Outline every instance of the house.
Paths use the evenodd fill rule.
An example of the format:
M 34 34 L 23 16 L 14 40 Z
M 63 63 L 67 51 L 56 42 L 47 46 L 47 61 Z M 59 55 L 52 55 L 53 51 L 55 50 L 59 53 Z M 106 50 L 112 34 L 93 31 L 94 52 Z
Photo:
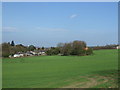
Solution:
M 37 54 L 40 55 L 45 55 L 47 54 L 43 51 L 41 51 Z
M 88 49 L 88 48 L 87 46 L 86 48 L 83 49 L 87 51 Z
M 21 57 L 21 55 L 19 54 L 14 54 L 13 56 L 14 58 L 19 57 Z
M 13 55 L 9 55 L 9 58 L 13 57 L 11 56 Z
M 120 45 L 116 47 L 116 49 L 120 49 Z
M 29 51 L 28 50 L 25 54 L 25 56 L 33 56 L 33 54 Z
M 22 56 L 23 58 L 24 54 L 19 54 L 21 58 Z

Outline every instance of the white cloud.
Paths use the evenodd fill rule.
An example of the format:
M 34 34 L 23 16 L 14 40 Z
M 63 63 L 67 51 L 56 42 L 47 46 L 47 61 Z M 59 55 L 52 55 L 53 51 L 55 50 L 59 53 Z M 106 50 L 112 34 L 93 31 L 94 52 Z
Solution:
M 77 14 L 74 14 L 69 17 L 72 19 L 78 16 Z
M 48 28 L 36 27 L 36 29 L 42 31 L 47 31 L 56 32 L 60 32 L 69 31 L 67 29 L 59 28 Z
M 19 31 L 14 27 L 2 27 L 2 31 L 5 32 L 14 32 Z

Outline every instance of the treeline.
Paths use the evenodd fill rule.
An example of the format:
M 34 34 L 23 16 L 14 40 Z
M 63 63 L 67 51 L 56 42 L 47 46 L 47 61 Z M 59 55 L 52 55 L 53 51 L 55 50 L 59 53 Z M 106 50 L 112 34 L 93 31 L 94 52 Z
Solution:
M 86 43 L 83 41 L 72 41 L 74 42 L 66 43 L 60 43 L 56 46 L 58 47 L 51 47 L 48 51 L 47 49 L 47 53 L 46 51 L 47 55 L 59 55 L 57 54 L 65 56 L 72 55 L 76 55 L 80 56 L 93 54 L 93 52 L 92 48 L 87 47 Z
M 9 57 L 9 55 L 13 55 L 19 52 L 24 52 L 24 53 L 28 51 L 32 51 L 36 49 L 36 47 L 32 45 L 31 45 L 28 47 L 21 44 L 15 45 L 13 40 L 10 44 L 9 42 L 7 43 L 3 43 L 1 44 L 2 50 L 2 57 Z
M 115 48 L 119 45 L 115 44 L 111 44 L 109 45 L 102 46 L 98 46 L 90 47 L 94 50 L 98 50 L 103 49 L 117 49 Z
M 5 43 L 0 44 L 0 56 L 2 52 L 2 57 L 9 57 L 9 55 L 13 56 L 15 54 L 19 52 L 26 53 L 27 51 L 31 51 L 38 52 L 43 51 L 48 55 L 60 55 L 64 56 L 75 55 L 80 56 L 89 55 L 93 54 L 93 50 L 108 49 L 117 49 L 115 48 L 119 45 L 113 44 L 109 45 L 101 46 L 87 47 L 87 44 L 83 41 L 75 41 L 67 43 L 58 43 L 56 47 L 44 48 L 45 47 L 37 48 L 36 47 L 32 45 L 28 46 L 25 46 L 21 44 L 15 45 L 14 41 L 13 41 L 10 43 L 11 42 Z

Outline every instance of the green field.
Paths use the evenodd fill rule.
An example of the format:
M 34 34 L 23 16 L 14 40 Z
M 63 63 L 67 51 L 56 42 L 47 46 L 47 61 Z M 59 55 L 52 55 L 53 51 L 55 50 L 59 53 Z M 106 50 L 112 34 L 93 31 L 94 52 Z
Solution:
M 96 50 L 95 52 L 94 50 L 94 55 L 88 56 L 37 56 L 31 57 L 17 58 L 13 58 L 11 59 L 7 58 L 3 59 L 3 88 L 102 88 L 100 87 L 105 88 L 117 87 L 117 79 L 118 59 L 118 51 L 116 50 Z

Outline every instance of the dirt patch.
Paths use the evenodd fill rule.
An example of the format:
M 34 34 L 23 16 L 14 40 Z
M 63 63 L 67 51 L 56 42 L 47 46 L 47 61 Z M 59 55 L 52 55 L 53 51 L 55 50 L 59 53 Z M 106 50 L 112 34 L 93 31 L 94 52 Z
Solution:
M 81 82 L 74 82 L 71 84 L 67 86 L 61 87 L 64 88 L 90 88 L 100 84 L 105 83 L 109 81 L 109 78 L 104 76 L 88 77 L 90 76 L 82 76 L 79 78 L 83 78 L 87 79 L 87 81 Z

